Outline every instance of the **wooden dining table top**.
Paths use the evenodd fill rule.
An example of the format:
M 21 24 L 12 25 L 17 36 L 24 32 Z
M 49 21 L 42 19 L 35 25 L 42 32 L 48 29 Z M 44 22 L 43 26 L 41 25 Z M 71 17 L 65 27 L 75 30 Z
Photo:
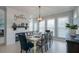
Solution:
M 37 41 L 41 39 L 41 37 L 29 36 L 28 35 L 28 39 L 33 41 Z

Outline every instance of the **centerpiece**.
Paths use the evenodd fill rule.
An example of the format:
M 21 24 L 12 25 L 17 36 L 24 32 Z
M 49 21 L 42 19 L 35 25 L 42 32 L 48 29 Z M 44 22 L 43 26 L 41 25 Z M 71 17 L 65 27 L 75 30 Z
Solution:
M 66 23 L 66 28 L 68 28 L 70 33 L 70 36 L 75 37 L 76 33 L 77 28 L 78 30 L 78 25 L 76 24 L 72 24 Z

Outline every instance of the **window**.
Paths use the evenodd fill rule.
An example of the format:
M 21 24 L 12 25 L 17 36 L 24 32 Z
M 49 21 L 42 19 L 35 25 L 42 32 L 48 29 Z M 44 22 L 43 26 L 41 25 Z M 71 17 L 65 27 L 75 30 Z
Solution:
M 1 8 L 0 10 L 0 29 L 4 29 L 5 21 L 5 13 Z
M 48 19 L 47 22 L 47 30 L 53 31 L 53 35 L 55 36 L 55 19 Z
M 76 19 L 78 16 L 78 11 L 76 9 L 73 14 L 74 19 Z
M 34 23 L 34 31 L 37 31 L 37 26 L 38 24 L 36 20 Z
M 63 18 L 58 18 L 58 37 L 64 37 L 65 39 L 66 35 L 67 37 L 68 31 L 65 26 L 67 25 L 65 24 L 70 22 L 69 21 L 68 17 L 61 17 Z
M 76 9 L 73 14 L 73 19 L 74 17 L 73 22 L 73 23 L 78 25 L 79 27 L 79 22 L 78 15 L 78 11 Z
M 43 20 L 39 22 L 39 32 L 43 32 L 44 34 L 45 30 L 45 20 Z
M 79 10 L 75 10 L 73 14 L 74 20 L 73 18 L 73 23 L 78 25 L 79 26 L 79 21 L 78 14 L 79 16 L 78 11 Z M 79 34 L 79 27 L 78 28 L 76 31 L 76 34 Z

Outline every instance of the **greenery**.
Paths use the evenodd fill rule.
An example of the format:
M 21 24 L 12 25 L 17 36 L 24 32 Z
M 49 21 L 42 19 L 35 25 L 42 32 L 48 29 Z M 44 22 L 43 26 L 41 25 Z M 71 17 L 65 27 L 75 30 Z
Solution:
M 76 24 L 77 25 L 71 24 L 66 23 L 66 26 L 67 28 L 77 30 L 78 29 L 78 25 Z

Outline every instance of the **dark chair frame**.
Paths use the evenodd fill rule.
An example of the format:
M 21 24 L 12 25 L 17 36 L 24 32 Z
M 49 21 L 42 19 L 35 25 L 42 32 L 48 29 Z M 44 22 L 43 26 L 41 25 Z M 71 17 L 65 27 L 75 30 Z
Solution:
M 27 51 L 31 51 L 29 50 L 34 46 L 33 43 L 29 42 L 28 43 L 25 35 L 21 35 L 20 33 L 19 38 L 21 47 L 21 51 L 20 51 L 22 54 L 22 50 L 25 50 L 27 54 Z

